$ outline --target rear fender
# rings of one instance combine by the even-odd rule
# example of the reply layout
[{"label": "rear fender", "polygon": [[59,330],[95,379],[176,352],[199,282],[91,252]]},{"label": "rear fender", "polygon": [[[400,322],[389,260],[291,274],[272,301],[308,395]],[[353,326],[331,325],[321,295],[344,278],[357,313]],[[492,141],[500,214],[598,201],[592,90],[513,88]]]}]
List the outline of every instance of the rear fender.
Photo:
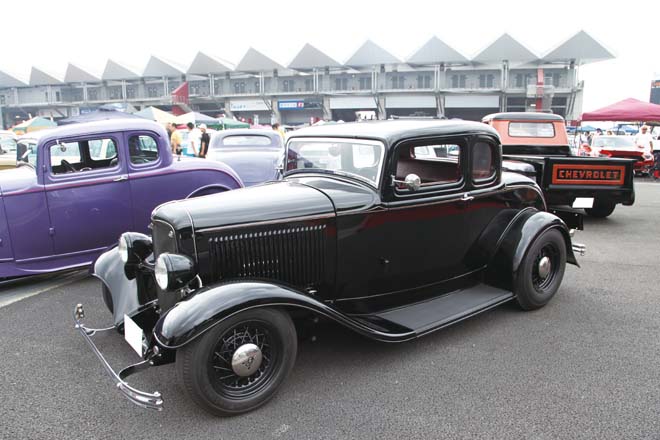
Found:
[{"label": "rear fender", "polygon": [[188,300],[180,302],[161,317],[154,329],[154,336],[159,345],[168,349],[176,349],[185,345],[228,318],[238,313],[249,309],[261,307],[279,307],[306,310],[331,319],[367,337],[388,342],[395,342],[412,338],[415,334],[406,329],[393,329],[389,332],[382,332],[366,326],[331,307],[305,294],[284,286],[266,282],[246,281],[218,285],[202,289],[194,296]]},{"label": "rear fender", "polygon": [[567,255],[567,262],[579,266],[572,249],[572,245],[569,231],[565,223],[558,217],[550,213],[529,208],[520,212],[511,222],[505,231],[489,264],[486,273],[486,281],[490,284],[508,290],[512,289],[522,262],[529,248],[539,235],[550,229],[556,229],[561,232],[565,242]]}]

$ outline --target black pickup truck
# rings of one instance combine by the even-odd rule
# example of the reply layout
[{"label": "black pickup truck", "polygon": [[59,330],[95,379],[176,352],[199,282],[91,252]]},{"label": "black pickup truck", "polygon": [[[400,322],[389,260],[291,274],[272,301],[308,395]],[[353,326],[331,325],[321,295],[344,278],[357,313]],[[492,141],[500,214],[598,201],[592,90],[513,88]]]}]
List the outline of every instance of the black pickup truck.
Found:
[{"label": "black pickup truck", "polygon": [[520,173],[535,179],[541,188],[550,207],[559,207],[583,208],[590,216],[603,218],[609,216],[614,210],[617,204],[632,205],[635,199],[633,182],[634,170],[634,161],[625,159],[580,157],[571,155],[564,119],[560,115],[530,112],[508,112],[487,115],[482,121],[492,126],[500,135],[503,151],[503,169]]}]

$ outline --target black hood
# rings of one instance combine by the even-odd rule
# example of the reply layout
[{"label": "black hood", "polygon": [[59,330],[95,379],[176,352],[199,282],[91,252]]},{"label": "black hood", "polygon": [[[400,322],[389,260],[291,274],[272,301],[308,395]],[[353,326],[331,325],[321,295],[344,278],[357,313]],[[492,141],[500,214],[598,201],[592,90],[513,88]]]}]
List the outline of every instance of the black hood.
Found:
[{"label": "black hood", "polygon": [[155,209],[151,219],[165,221],[178,230],[192,226],[197,230],[238,225],[247,223],[266,222],[317,215],[334,215],[334,207],[328,197],[322,192],[309,186],[293,181],[281,181],[195,198],[167,203]]}]

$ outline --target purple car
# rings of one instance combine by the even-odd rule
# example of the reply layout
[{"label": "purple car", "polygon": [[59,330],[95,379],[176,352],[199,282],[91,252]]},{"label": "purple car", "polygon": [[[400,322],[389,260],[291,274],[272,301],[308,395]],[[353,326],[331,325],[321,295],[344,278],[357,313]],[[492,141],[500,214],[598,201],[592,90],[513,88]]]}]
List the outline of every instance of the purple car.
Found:
[{"label": "purple car", "polygon": [[282,137],[276,132],[272,130],[254,129],[233,129],[215,132],[212,136],[207,158],[225,163],[238,173],[246,187],[281,178],[284,155],[284,149]]},{"label": "purple car", "polygon": [[17,146],[18,168],[0,172],[0,279],[55,271],[88,265],[125,231],[138,230],[147,232],[152,210],[164,202],[220,192],[242,187],[242,181],[234,171],[225,164],[201,159],[173,160],[167,134],[161,126],[151,121],[132,120],[111,120],[69,125],[22,137]]}]

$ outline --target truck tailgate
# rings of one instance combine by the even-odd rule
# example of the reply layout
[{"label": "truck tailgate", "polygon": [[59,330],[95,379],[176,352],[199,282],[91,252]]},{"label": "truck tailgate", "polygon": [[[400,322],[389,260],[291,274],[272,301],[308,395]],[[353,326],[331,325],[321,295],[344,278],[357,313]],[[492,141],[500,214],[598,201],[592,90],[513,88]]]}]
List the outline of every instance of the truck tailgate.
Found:
[{"label": "truck tailgate", "polygon": [[525,162],[534,166],[537,182],[545,194],[547,203],[554,206],[565,205],[572,206],[576,198],[589,198],[629,205],[634,202],[633,169],[635,161],[630,159],[552,156],[547,157],[531,156],[517,156],[505,156],[505,167],[507,161]]}]

